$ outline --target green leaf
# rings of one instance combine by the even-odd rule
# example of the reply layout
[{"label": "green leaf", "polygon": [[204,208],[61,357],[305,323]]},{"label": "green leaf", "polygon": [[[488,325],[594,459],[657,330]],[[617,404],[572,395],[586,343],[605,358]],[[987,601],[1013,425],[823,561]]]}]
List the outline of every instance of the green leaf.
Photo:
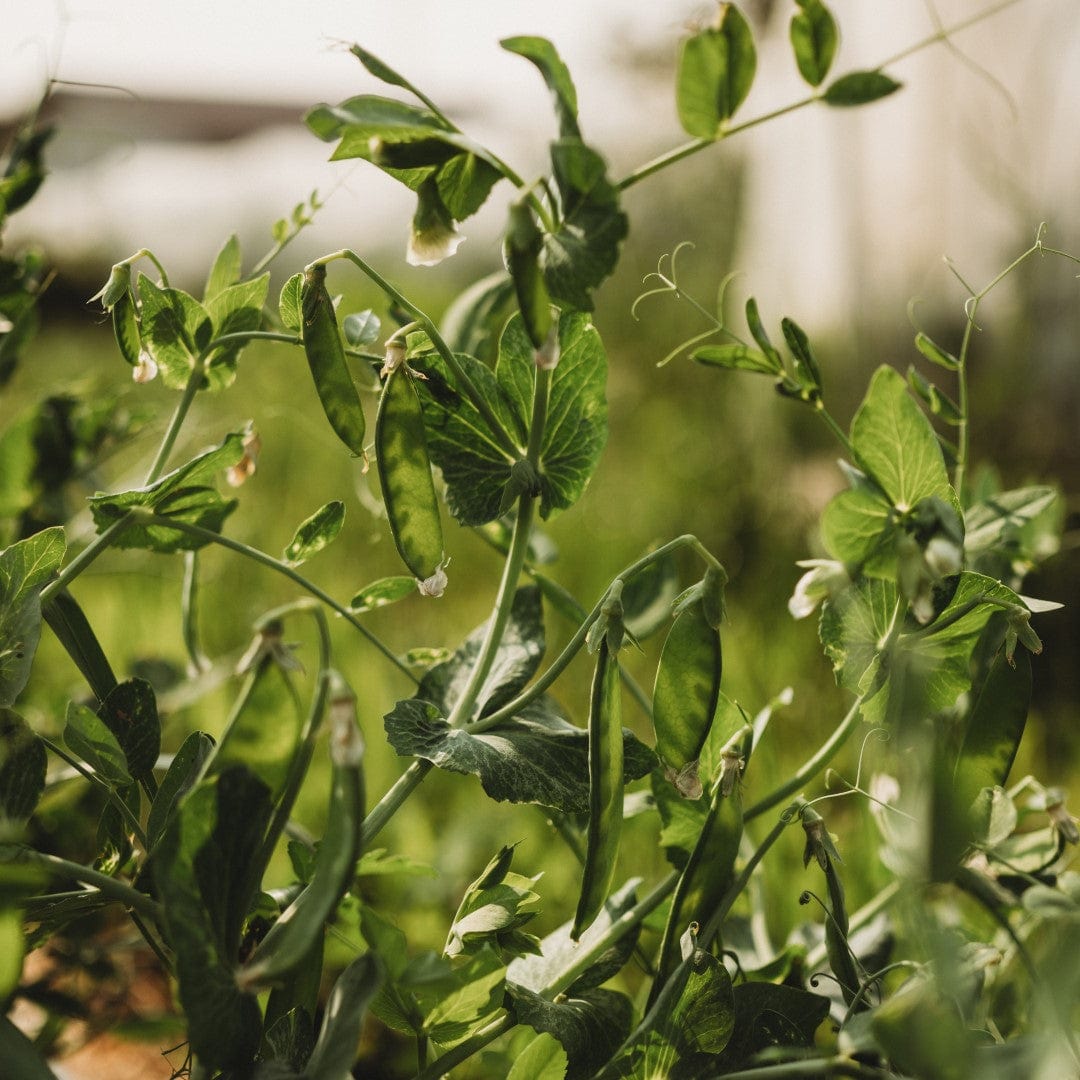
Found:
[{"label": "green leaf", "polygon": [[832,14],[820,0],[796,0],[801,10],[793,14],[790,25],[790,38],[799,72],[810,85],[816,87],[824,80],[832,64],[838,44],[838,30]]},{"label": "green leaf", "polygon": [[963,418],[958,405],[934,384],[925,379],[914,367],[909,367],[908,376],[908,382],[912,389],[926,405],[932,415],[953,426],[960,424]]},{"label": "green leaf", "polygon": [[[478,776],[487,794],[497,801],[536,803],[575,813],[586,813],[588,808],[587,732],[567,722],[548,700],[535,703],[513,719],[475,735],[461,729],[450,728],[435,705],[415,698],[399,702],[384,719],[389,743],[400,756],[421,757],[442,769]],[[651,751],[627,730],[623,729],[625,782],[629,782],[647,774],[655,760]]]},{"label": "green leaf", "polygon": [[[20,716],[9,708],[1,708],[0,713],[0,822],[25,820],[31,816],[44,789],[47,762],[44,744]],[[6,1000],[6,994],[0,992],[0,1000]]]},{"label": "green leaf", "polygon": [[349,964],[337,979],[327,1001],[318,1038],[304,1071],[307,1080],[338,1080],[349,1075],[356,1057],[365,1012],[383,980],[385,972],[379,957],[373,953],[366,953]]},{"label": "green leaf", "polygon": [[896,564],[895,551],[896,526],[893,510],[887,500],[875,491],[861,487],[840,492],[828,503],[821,519],[822,538],[829,555],[851,567],[857,567],[864,573],[877,576],[894,577]]},{"label": "green leaf", "polygon": [[242,264],[240,244],[237,235],[232,233],[217,255],[208,276],[203,295],[204,302],[209,301],[229,287],[234,285],[240,280]]},{"label": "green leaf", "polygon": [[[566,1080],[583,1080],[594,1075],[611,1057],[630,1033],[633,1016],[633,1005],[626,995],[612,990],[590,989],[560,996],[556,1002],[549,1001],[538,994],[507,981],[507,990],[517,1021],[542,1033],[561,1051]],[[531,1077],[535,1074],[522,1072],[522,1077]]]},{"label": "green leaf", "polygon": [[503,48],[528,60],[537,67],[553,97],[561,137],[579,137],[580,133],[577,120],[578,104],[576,90],[569,71],[551,42],[541,37],[520,36],[504,39],[500,43]]},{"label": "green leaf", "polygon": [[780,324],[786,342],[792,354],[795,375],[801,389],[809,401],[820,396],[823,387],[820,368],[806,334],[800,326],[791,319],[785,317]]},{"label": "green leaf", "polygon": [[1032,486],[999,493],[984,501],[976,503],[965,511],[965,551],[972,556],[991,549],[1034,519],[1057,500],[1057,492],[1052,487]]},{"label": "green leaf", "polygon": [[[213,324],[208,311],[187,293],[175,288],[160,288],[145,275],[139,274],[137,290],[140,301],[142,338],[145,346],[160,368],[164,384],[173,389],[184,389],[199,357],[213,336]],[[204,390],[211,385],[205,376],[199,388]]]},{"label": "green leaf", "polygon": [[[256,331],[262,323],[262,309],[267,297],[270,276],[269,271],[257,278],[229,286],[207,301],[206,308],[213,324],[215,338],[228,334]],[[236,342],[217,347],[209,356],[206,370],[209,389],[216,390],[227,388],[234,381],[237,361],[245,342]]]},{"label": "green leaf", "polygon": [[12,705],[28,681],[40,634],[41,618],[40,591],[60,568],[66,550],[64,531],[61,527],[52,527],[11,545],[0,553],[0,708]]},{"label": "green leaf", "polygon": [[130,785],[132,781],[126,757],[118,739],[106,723],[88,707],[70,702],[67,710],[64,740],[69,748],[92,768],[109,786],[118,787]]},{"label": "green leaf", "polygon": [[[237,505],[235,500],[225,500],[208,484],[217,474],[238,462],[244,456],[244,441],[248,433],[246,429],[228,434],[220,446],[209,449],[150,485],[122,493],[94,495],[89,501],[95,523],[100,532],[132,510],[142,508],[214,531],[219,531],[225,519]],[[114,547],[140,547],[162,552],[197,549],[207,542],[163,525],[133,524],[114,539]]]},{"label": "green leaf", "polygon": [[425,100],[424,95],[407,79],[384,62],[363,48],[358,44],[354,44],[350,49],[351,53],[359,59],[361,63],[368,72],[385,83],[399,87],[408,91],[421,100]]},{"label": "green leaf", "polygon": [[549,1034],[541,1033],[535,1037],[515,1059],[510,1071],[507,1075],[507,1080],[565,1080],[567,1073],[568,1057],[559,1041]]},{"label": "green leaf", "polygon": [[465,353],[483,359],[493,356],[498,338],[506,319],[506,310],[514,293],[513,283],[504,270],[499,270],[487,276],[457,295],[443,316],[442,336],[454,353]]},{"label": "green leaf", "polygon": [[369,309],[360,312],[347,315],[343,320],[342,329],[346,342],[353,347],[358,347],[376,342],[382,329],[380,319]]},{"label": "green leaf", "polygon": [[822,96],[822,100],[830,106],[847,107],[864,105],[881,99],[890,95],[901,88],[902,84],[879,71],[860,71],[841,76],[829,85]]},{"label": "green leaf", "polygon": [[628,219],[620,209],[618,189],[607,179],[605,162],[597,152],[577,138],[564,137],[551,144],[552,172],[559,195],[561,218],[557,230],[545,237],[541,263],[547,288],[554,300],[579,311],[592,311],[591,291],[611,274],[618,260],[619,248],[628,231]]},{"label": "green leaf", "polygon": [[[535,586],[522,586],[516,591],[507,623],[488,674],[476,697],[477,715],[494,711],[515,697],[537,671],[546,650],[540,590]],[[489,629],[486,621],[470,633],[450,659],[427,672],[419,685],[417,696],[431,703],[448,715],[470,681]]]},{"label": "green leaf", "polygon": [[326,504],[301,523],[284,553],[285,560],[292,566],[299,566],[329,545],[337,536],[344,522],[345,506],[343,502],[335,500]]},{"label": "green leaf", "polygon": [[683,43],[678,66],[676,95],[679,118],[684,130],[694,138],[711,139],[718,137],[724,124],[736,111],[748,94],[756,71],[756,51],[751,30],[744,17],[733,4],[721,3],[716,25],[697,32]]},{"label": "green leaf", "polygon": [[755,1056],[775,1046],[808,1048],[814,1046],[816,1030],[829,1014],[830,1003],[828,998],[791,985],[749,981],[733,986],[735,1017],[734,1029],[731,1039],[715,1065],[717,1075],[750,1067]]},{"label": "green leaf", "polygon": [[926,358],[932,362],[952,372],[958,371],[962,364],[957,358],[934,342],[924,333],[920,331],[916,334],[915,341],[916,348]]},{"label": "green leaf", "polygon": [[101,701],[117,685],[117,681],[101,646],[80,606],[68,592],[60,591],[42,610],[43,617],[63,647],[86,679],[94,695]]},{"label": "green leaf", "polygon": [[296,273],[287,280],[281,290],[279,298],[279,315],[284,327],[299,334],[303,324],[303,315],[301,297],[304,278],[303,273]]},{"label": "green leaf", "polygon": [[244,766],[236,766],[209,780],[200,783],[178,804],[151,859],[155,889],[163,908],[165,933],[174,951],[180,1001],[188,1020],[188,1036],[192,1051],[209,1069],[247,1069],[259,1044],[262,1025],[256,998],[242,993],[236,984],[235,969],[243,919],[254,895],[253,864],[272,810],[268,790]]},{"label": "green leaf", "polygon": [[149,845],[152,849],[164,832],[182,798],[194,785],[199,778],[214,746],[213,740],[206,733],[195,731],[187,737],[175,755],[159,786],[150,809],[146,826],[146,832]]},{"label": "green leaf", "polygon": [[[539,914],[541,897],[533,888],[537,879],[506,871],[494,864],[494,871],[483,875],[467,889],[448,932],[444,955],[451,958],[489,946],[504,957],[537,951],[536,938],[518,932]],[[503,848],[503,852],[512,852],[513,848]],[[526,948],[518,948],[523,942]]]},{"label": "green leaf", "polygon": [[694,350],[690,355],[692,360],[707,366],[712,366],[730,370],[741,370],[775,376],[781,372],[774,364],[773,360],[765,354],[740,343],[704,346]]},{"label": "green leaf", "polygon": [[440,995],[437,1001],[424,1017],[423,1030],[433,1041],[442,1045],[450,1045],[462,1040],[501,1007],[506,969],[499,957],[491,949],[484,949],[469,958],[466,964],[454,970],[456,987]]},{"label": "green leaf", "polygon": [[867,394],[852,422],[851,437],[857,465],[873,478],[899,512],[911,511],[922,499],[936,496],[956,504],[939,445],[928,420],[909,395],[903,377],[891,367],[883,366],[875,372]]},{"label": "green leaf", "polygon": [[13,1077],[17,1076],[21,1080],[58,1080],[57,1076],[48,1066],[30,1039],[4,1015],[0,1020],[0,1058],[5,1062],[5,1068],[10,1070]]},{"label": "green leaf", "polygon": [[100,705],[97,713],[116,737],[124,752],[131,775],[138,780],[149,780],[160,752],[161,730],[154,692],[150,684],[144,680],[136,678],[116,685]]},{"label": "green leaf", "polygon": [[380,579],[366,586],[356,593],[349,604],[350,610],[356,613],[365,613],[396,602],[416,593],[417,587],[417,580],[409,574]]}]

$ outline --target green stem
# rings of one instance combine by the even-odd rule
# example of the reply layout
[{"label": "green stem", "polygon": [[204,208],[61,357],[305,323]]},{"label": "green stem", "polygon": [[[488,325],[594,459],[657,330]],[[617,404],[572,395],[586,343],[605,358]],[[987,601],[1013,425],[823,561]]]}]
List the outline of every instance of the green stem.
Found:
[{"label": "green stem", "polygon": [[63,590],[77,577],[93,563],[133,521],[136,515],[132,510],[115,521],[103,531],[50,582],[41,591],[40,598],[43,605],[47,604],[54,596]]},{"label": "green stem", "polygon": [[146,836],[138,820],[120,797],[117,792],[80,761],[67,753],[64,749],[47,737],[38,735],[45,747],[62,760],[104,794],[107,799],[118,811],[144,851],[148,851],[149,847]]},{"label": "green stem", "polygon": [[362,826],[362,839],[366,849],[377,835],[426,776],[433,766],[431,762],[418,758],[412,762],[366,816]]},{"label": "green stem", "polygon": [[860,709],[865,699],[865,695],[860,695],[853,703],[844,718],[831,735],[812,757],[786,782],[745,811],[744,820],[749,821],[788,799],[799,791],[807,782],[828,765],[832,758],[856,728],[859,721]]},{"label": "green stem", "polygon": [[352,262],[368,276],[386,295],[423,325],[433,345],[452,373],[461,391],[482,416],[492,437],[511,462],[520,458],[520,451],[485,397],[472,382],[430,318],[386,280],[362,258],[350,249],[342,249],[337,252],[321,257],[309,266],[322,265],[337,259],[346,259]]},{"label": "green stem", "polygon": [[546,423],[550,394],[552,371],[547,368],[536,368],[528,446],[526,452],[527,459],[540,475],[543,441],[546,430]]},{"label": "green stem", "polygon": [[818,415],[841,444],[847,456],[853,461],[855,460],[855,451],[847,434],[819,399],[816,406],[816,411]]},{"label": "green stem", "polygon": [[415,683],[420,682],[404,662],[346,608],[313,583],[298,573],[290,565],[248,545],[202,527],[172,518],[151,513],[139,513],[139,520],[146,524],[162,526],[197,537],[206,542],[217,544],[253,560],[283,575],[317,598],[356,629],[405,675]]},{"label": "green stem", "polygon": [[145,917],[155,921],[160,920],[159,904],[124,882],[77,863],[17,845],[0,845],[0,861],[11,863],[22,863],[37,866],[53,876],[72,879],[97,888],[101,894],[121,903]]},{"label": "green stem", "polygon": [[194,364],[184,389],[145,481],[144,485],[150,485],[161,476],[184,421],[205,378],[204,353]]},{"label": "green stem", "polygon": [[448,1051],[426,1068],[416,1074],[415,1080],[442,1080],[452,1068],[466,1060],[515,1026],[516,1022],[510,1014],[504,1012],[472,1035]]}]

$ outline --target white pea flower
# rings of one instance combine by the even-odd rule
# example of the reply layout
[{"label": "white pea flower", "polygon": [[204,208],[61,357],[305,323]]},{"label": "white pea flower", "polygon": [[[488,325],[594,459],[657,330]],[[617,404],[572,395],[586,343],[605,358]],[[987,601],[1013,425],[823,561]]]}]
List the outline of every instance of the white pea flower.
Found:
[{"label": "white pea flower", "polygon": [[138,361],[132,369],[132,379],[139,384],[144,384],[153,380],[158,375],[158,365],[148,351],[142,350],[139,355]]},{"label": "white pea flower", "polygon": [[793,618],[798,619],[811,615],[821,602],[837,593],[850,582],[843,564],[837,561],[816,559],[800,561],[796,564],[809,570],[797,582],[793,593],[788,602],[788,608]]}]

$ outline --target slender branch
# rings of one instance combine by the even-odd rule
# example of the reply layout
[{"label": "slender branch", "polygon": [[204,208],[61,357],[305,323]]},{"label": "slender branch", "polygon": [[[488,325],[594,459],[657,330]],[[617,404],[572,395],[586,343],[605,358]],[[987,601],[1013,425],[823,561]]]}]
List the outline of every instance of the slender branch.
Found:
[{"label": "slender branch", "polygon": [[43,605],[48,603],[52,598],[63,590],[86,569],[112,544],[119,534],[126,530],[132,523],[136,515],[132,510],[112,523],[103,531],[50,582],[41,591],[40,598]]},{"label": "slender branch", "polygon": [[205,378],[205,353],[196,360],[154,460],[144,482],[145,485],[150,485],[161,476],[184,421]]}]

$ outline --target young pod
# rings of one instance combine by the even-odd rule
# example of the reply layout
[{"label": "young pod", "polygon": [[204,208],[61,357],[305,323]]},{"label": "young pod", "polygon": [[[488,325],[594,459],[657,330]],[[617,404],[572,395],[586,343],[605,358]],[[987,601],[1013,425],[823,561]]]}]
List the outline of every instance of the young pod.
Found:
[{"label": "young pod", "polygon": [[237,978],[242,989],[255,992],[285,978],[307,957],[352,881],[361,846],[361,827],[363,816],[363,742],[356,719],[355,700],[349,690],[332,686],[330,706],[332,779],[326,831],[319,845],[315,866],[310,880],[273,925]]},{"label": "young pod", "polygon": [[405,564],[417,579],[425,581],[434,576],[443,560],[443,533],[425,437],[421,404],[410,373],[403,362],[395,365],[387,374],[377,414],[375,440],[378,473],[389,522],[395,544]]},{"label": "young pod", "polygon": [[581,892],[571,935],[576,942],[598,915],[611,889],[622,827],[624,778],[619,665],[605,638],[600,643],[591,691],[588,749],[589,771],[589,814],[586,858]]},{"label": "young pod", "polygon": [[303,344],[315,387],[325,414],[333,430],[354,455],[361,455],[364,449],[365,421],[360,399],[348,368],[332,302],[325,285],[325,266],[315,265],[305,270],[301,294],[301,306],[303,322]]}]

